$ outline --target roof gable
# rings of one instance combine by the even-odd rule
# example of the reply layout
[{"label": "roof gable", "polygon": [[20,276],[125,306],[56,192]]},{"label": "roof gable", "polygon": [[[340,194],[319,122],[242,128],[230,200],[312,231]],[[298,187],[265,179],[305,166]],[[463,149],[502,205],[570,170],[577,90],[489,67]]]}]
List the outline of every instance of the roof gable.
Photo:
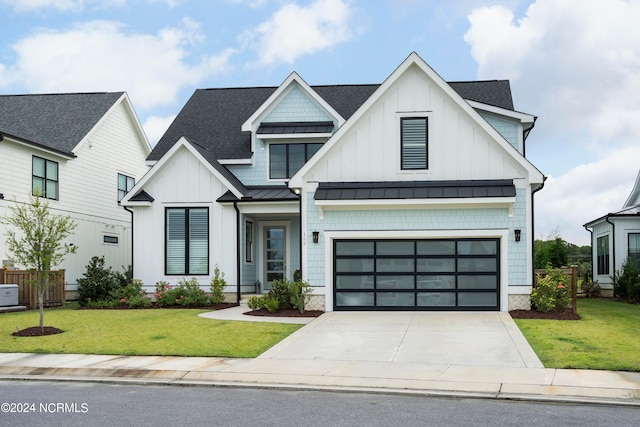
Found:
[{"label": "roof gable", "polygon": [[73,155],[73,151],[100,121],[105,115],[123,96],[124,92],[106,93],[39,94],[33,95],[0,95],[0,134],[5,134],[19,139],[24,142],[70,155]]},{"label": "roof gable", "polygon": [[138,204],[149,204],[153,199],[153,195],[144,192],[145,185],[151,181],[155,175],[162,173],[164,166],[168,164],[173,156],[174,156],[182,149],[186,149],[196,158],[221,182],[238,198],[241,198],[247,190],[241,182],[230,172],[222,165],[218,161],[212,152],[182,136],[161,159],[134,187],[121,201],[122,206],[134,206]]},{"label": "roof gable", "polygon": [[628,198],[624,204],[623,209],[635,206],[640,205],[640,171],[636,178],[634,186]]},{"label": "roof gable", "polygon": [[[297,188],[301,187],[306,175],[314,168],[351,129],[364,115],[369,113],[377,102],[382,99],[401,78],[416,70],[418,75],[430,82],[452,102],[470,118],[474,125],[482,129],[506,154],[513,162],[526,171],[530,183],[543,183],[543,175],[503,137],[448,84],[413,51],[405,60],[363,104],[352,116],[292,178],[289,182],[290,188]],[[409,111],[428,110],[432,108],[427,100],[433,95],[428,88],[421,87],[420,89],[414,86],[415,82],[408,85],[405,90],[408,99],[413,99],[413,107],[409,107]],[[352,162],[356,162],[357,151],[352,148],[346,151],[353,157]],[[387,129],[377,128],[373,130],[366,130],[373,134],[383,132]],[[405,107],[398,105],[390,108],[399,108],[396,113],[407,111]],[[373,164],[372,167],[376,174],[384,173]],[[375,152],[378,147],[366,147],[371,152]],[[371,118],[371,122],[378,122],[381,117]],[[336,167],[344,172],[345,164]],[[387,108],[383,108],[384,114],[391,114]],[[311,180],[325,180],[326,178],[315,177]],[[366,135],[359,138],[367,140]],[[414,109],[419,105],[418,110]]]}]

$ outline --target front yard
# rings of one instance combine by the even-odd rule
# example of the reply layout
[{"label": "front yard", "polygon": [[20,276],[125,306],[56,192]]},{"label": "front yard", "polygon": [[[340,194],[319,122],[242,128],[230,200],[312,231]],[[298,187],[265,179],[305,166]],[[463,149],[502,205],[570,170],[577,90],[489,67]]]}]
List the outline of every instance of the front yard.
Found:
[{"label": "front yard", "polygon": [[567,368],[633,371],[640,371],[640,306],[611,300],[582,298],[578,300],[578,312],[583,319],[576,321],[567,321],[528,319],[515,319],[516,323],[546,368]]},{"label": "front yard", "polygon": [[40,337],[16,337],[11,335],[17,328],[24,329],[38,324],[38,310],[0,314],[0,352],[105,354],[118,355],[159,355],[246,358],[256,357],[301,327],[293,324],[224,321],[202,318],[196,315],[206,310],[195,309],[92,310],[75,310],[78,304],[68,304],[62,308],[45,310],[45,325],[62,329],[64,333]]}]

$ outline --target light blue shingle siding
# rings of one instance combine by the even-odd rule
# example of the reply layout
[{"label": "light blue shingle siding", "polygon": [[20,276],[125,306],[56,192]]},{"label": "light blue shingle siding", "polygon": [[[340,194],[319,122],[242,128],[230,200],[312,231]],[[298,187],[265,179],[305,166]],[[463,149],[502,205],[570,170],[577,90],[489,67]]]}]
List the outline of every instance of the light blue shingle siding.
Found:
[{"label": "light blue shingle siding", "polygon": [[[510,286],[526,285],[530,281],[527,277],[527,256],[526,201],[525,190],[518,188],[512,217],[509,217],[507,209],[490,208],[472,209],[435,209],[421,210],[417,209],[397,210],[325,210],[324,220],[319,219],[312,192],[307,195],[307,205],[308,213],[307,226],[309,243],[307,243],[308,257],[306,268],[307,276],[311,283],[317,286],[321,286],[326,283],[325,272],[325,231],[354,230],[475,230],[509,229],[509,251],[507,260],[500,260],[508,263],[508,281]],[[311,233],[314,229],[320,231],[322,236],[318,244],[311,243]],[[514,237],[514,229],[521,229],[521,241],[516,243]]]},{"label": "light blue shingle siding", "polygon": [[515,148],[519,150],[519,142],[518,125],[515,121],[511,121],[483,112],[479,112],[482,116],[495,129]]},{"label": "light blue shingle siding", "polygon": [[265,117],[264,122],[288,122],[311,121],[331,121],[332,119],[320,106],[297,86],[291,90],[269,114]]}]

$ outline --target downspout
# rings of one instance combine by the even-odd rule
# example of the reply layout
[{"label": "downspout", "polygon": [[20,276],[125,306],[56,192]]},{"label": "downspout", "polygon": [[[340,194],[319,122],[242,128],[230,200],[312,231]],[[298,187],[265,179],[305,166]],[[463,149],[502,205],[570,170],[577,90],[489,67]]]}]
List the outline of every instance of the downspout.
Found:
[{"label": "downspout", "polygon": [[123,209],[129,212],[131,216],[131,269],[133,275],[134,273],[134,226],[133,215],[133,211],[125,206],[123,206]]},{"label": "downspout", "polygon": [[610,216],[608,214],[605,218],[605,221],[612,225],[611,244],[609,250],[609,251],[612,255],[613,267],[613,274],[615,277],[616,273],[616,260],[615,253],[616,255],[615,246],[615,224],[609,220]]},{"label": "downspout", "polygon": [[526,157],[526,140],[529,134],[533,129],[538,118],[537,116],[534,116],[533,122],[531,126],[527,129],[523,130],[523,151],[522,153],[523,157]]},{"label": "downspout", "polygon": [[240,304],[241,298],[241,260],[241,252],[240,248],[241,244],[240,237],[241,233],[240,214],[239,209],[237,205],[237,201],[234,201],[234,208],[236,212],[236,257],[237,291],[237,303]]},{"label": "downspout", "polygon": [[595,279],[595,270],[593,260],[594,251],[593,250],[593,232],[587,228],[587,227],[586,223],[583,227],[590,233],[590,243],[591,241],[590,248],[590,258],[592,265],[592,270],[591,281],[593,282]]},{"label": "downspout", "polygon": [[532,238],[531,242],[532,258],[533,265],[532,266],[532,285],[535,284],[535,238],[534,225],[535,221],[534,220],[535,214],[534,197],[535,193],[539,191],[543,188],[547,178],[546,176],[543,176],[543,182],[539,187],[532,191],[531,196],[531,211],[532,215],[531,226],[531,234]]}]

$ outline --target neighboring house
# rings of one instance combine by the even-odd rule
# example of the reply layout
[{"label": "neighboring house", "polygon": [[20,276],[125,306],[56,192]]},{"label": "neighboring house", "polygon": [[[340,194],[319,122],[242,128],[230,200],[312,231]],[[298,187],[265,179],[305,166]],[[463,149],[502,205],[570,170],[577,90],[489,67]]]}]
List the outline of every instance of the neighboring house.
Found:
[{"label": "neighboring house", "polygon": [[266,87],[196,90],[148,158],[154,167],[121,202],[134,211],[134,275],[150,287],[159,280],[175,283],[185,277],[198,277],[203,288],[208,286],[216,264],[225,273],[229,292],[236,294],[268,291],[275,279],[292,279],[296,269],[315,288],[311,307],[327,310],[503,310],[528,307],[533,277],[533,194],[543,186],[544,176],[524,158],[525,140],[536,118],[514,110],[508,81],[490,81],[446,83],[414,52],[380,85],[310,86],[294,72],[278,87]]},{"label": "neighboring house", "polygon": [[[152,151],[128,97],[125,92],[29,95],[0,95],[0,216],[11,215],[10,207],[20,203],[26,203],[37,189],[48,202],[52,214],[70,215],[78,225],[73,236],[63,243],[78,246],[78,254],[70,254],[58,268],[66,269],[66,280],[71,291],[76,289],[75,285],[93,256],[104,256],[107,265],[118,271],[131,264],[131,227],[132,215],[119,205],[119,201],[148,170],[145,159]],[[0,225],[0,259],[8,260],[5,225]]]},{"label": "neighboring house", "polygon": [[607,294],[612,295],[613,290],[612,277],[615,272],[619,272],[628,256],[640,266],[640,173],[639,173],[632,191],[620,211],[609,213],[583,225],[591,235],[592,261],[592,280],[597,281]]}]

